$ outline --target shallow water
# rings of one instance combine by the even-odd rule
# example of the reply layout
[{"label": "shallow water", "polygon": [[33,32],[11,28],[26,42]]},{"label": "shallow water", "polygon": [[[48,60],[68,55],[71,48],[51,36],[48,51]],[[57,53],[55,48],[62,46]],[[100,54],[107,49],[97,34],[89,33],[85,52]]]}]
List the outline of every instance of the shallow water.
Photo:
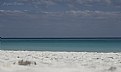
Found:
[{"label": "shallow water", "polygon": [[42,51],[80,51],[80,52],[84,51],[88,52],[86,51],[93,52],[121,52],[121,39],[1,39],[0,42],[1,43],[0,46],[1,46],[0,49],[3,50],[27,50]]}]

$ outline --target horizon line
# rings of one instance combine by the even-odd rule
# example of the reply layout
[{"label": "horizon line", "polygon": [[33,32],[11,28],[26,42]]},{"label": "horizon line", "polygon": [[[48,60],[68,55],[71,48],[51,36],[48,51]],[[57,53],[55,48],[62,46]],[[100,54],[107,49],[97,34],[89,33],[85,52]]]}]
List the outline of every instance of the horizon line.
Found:
[{"label": "horizon line", "polygon": [[121,39],[121,37],[0,37],[0,39]]}]

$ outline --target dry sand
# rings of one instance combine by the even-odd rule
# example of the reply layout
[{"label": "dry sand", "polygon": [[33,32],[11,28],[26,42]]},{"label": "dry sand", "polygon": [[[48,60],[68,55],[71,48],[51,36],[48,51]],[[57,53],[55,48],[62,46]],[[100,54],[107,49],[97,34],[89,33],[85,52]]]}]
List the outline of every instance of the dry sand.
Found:
[{"label": "dry sand", "polygon": [[[0,51],[0,72],[121,72],[121,53],[105,53],[87,52],[51,52],[33,51]],[[27,60],[28,64],[27,65],[21,64],[19,63],[22,62],[26,62]]]}]

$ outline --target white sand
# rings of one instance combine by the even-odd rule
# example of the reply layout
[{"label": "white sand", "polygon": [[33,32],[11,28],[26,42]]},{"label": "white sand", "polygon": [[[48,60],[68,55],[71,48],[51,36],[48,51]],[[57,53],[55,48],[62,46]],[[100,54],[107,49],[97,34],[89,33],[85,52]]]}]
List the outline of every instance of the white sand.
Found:
[{"label": "white sand", "polygon": [[[0,72],[121,72],[121,53],[106,53],[82,52],[47,52],[31,51],[0,51]],[[21,60],[26,61],[30,61],[33,63],[29,65],[19,65],[17,62]],[[35,64],[36,61],[36,66]]]}]

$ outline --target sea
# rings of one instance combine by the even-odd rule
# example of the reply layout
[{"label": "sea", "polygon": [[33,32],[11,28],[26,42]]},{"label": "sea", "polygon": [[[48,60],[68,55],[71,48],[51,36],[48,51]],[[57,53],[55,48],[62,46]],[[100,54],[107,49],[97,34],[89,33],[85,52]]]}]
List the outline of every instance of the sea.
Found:
[{"label": "sea", "polygon": [[121,39],[119,38],[0,38],[0,50],[7,50],[20,51],[24,51],[22,50],[27,51],[60,51],[64,52],[62,51],[67,52],[121,52]]}]

